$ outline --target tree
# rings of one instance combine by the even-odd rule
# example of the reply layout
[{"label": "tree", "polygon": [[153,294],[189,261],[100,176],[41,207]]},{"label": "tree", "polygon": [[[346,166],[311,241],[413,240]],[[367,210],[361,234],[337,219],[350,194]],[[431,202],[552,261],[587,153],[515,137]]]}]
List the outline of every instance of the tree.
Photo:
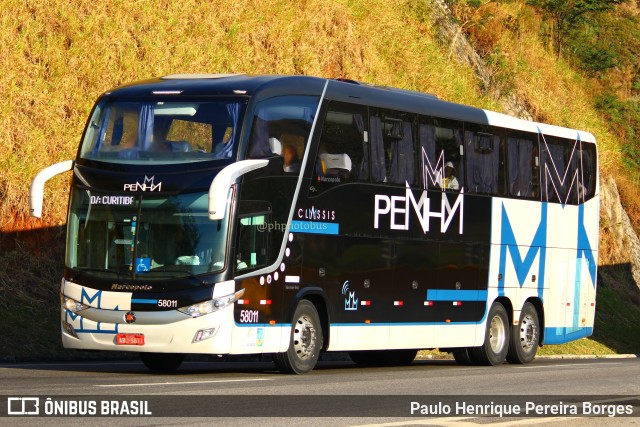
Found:
[{"label": "tree", "polygon": [[617,5],[628,0],[527,0],[527,3],[542,10],[545,16],[553,21],[553,41],[557,57],[559,58],[561,54],[564,40],[578,24],[585,20],[589,20],[590,15],[600,12],[605,12],[612,9]]}]

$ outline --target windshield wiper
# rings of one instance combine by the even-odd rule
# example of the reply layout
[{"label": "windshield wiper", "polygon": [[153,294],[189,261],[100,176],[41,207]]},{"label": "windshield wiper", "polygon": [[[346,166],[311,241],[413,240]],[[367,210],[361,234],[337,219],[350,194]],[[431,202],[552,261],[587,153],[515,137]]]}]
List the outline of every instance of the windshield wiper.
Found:
[{"label": "windshield wiper", "polygon": [[121,272],[117,270],[109,269],[105,269],[85,267],[77,267],[74,269],[76,272],[76,274],[72,275],[71,280],[75,280],[87,272],[104,273],[111,273],[117,276],[121,276]]},{"label": "windshield wiper", "polygon": [[179,269],[168,269],[164,267],[158,267],[144,273],[144,275],[151,273],[157,272],[176,273],[180,273],[185,275],[192,279],[198,281],[201,285],[206,286],[210,286],[210,284],[204,281],[190,271]]}]

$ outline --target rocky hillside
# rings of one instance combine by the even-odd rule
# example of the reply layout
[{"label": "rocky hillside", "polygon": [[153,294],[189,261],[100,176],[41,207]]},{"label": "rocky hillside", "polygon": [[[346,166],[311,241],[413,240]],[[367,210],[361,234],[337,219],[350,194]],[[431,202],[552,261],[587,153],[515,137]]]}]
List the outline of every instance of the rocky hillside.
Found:
[{"label": "rocky hillside", "polygon": [[[505,91],[500,84],[492,84],[495,80],[494,71],[477,52],[475,47],[469,41],[445,0],[434,0],[433,13],[432,17],[441,45],[448,47],[451,57],[473,69],[477,78],[481,91],[487,96],[497,102],[502,112],[527,120],[545,121],[537,117],[527,101],[527,96],[520,97],[515,91]],[[640,287],[640,241],[629,217],[622,206],[614,175],[605,170],[602,174],[601,191],[601,207],[602,237],[601,264],[610,265],[628,264],[632,272],[632,276],[636,286]]]}]

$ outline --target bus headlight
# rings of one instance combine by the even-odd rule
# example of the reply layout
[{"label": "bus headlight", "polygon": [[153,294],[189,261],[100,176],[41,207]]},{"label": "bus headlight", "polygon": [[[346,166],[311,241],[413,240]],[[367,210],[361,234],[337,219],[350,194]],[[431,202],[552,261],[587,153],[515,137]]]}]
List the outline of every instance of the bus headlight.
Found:
[{"label": "bus headlight", "polygon": [[89,306],[79,302],[71,298],[64,295],[61,295],[61,304],[63,308],[73,313],[76,313],[82,310],[89,308]]},{"label": "bus headlight", "polygon": [[198,303],[190,306],[180,308],[177,310],[192,317],[197,317],[211,313],[222,309],[236,302],[244,294],[245,290],[241,289],[235,293]]}]

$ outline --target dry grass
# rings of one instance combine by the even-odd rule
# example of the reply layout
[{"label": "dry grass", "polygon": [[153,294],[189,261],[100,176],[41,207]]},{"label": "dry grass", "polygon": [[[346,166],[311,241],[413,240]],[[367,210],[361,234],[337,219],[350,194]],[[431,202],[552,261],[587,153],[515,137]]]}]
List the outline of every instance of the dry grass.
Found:
[{"label": "dry grass", "polygon": [[593,339],[589,338],[583,338],[583,339],[560,345],[548,345],[540,348],[537,354],[541,356],[558,355],[607,355],[616,353],[616,351]]},{"label": "dry grass", "polygon": [[[177,72],[227,72],[305,74],[327,77],[343,77],[433,93],[446,100],[490,108],[496,105],[480,95],[472,71],[454,63],[434,40],[426,3],[418,0],[340,0],[325,2],[318,0],[261,2],[253,0],[198,2],[194,0],[179,2],[127,2],[111,0],[96,3],[84,0],[71,2],[6,0],[0,14],[0,65],[4,71],[0,79],[0,165],[5,172],[0,178],[0,230],[64,224],[68,179],[59,176],[46,186],[45,222],[28,220],[28,186],[36,172],[47,165],[73,157],[94,98],[107,89],[130,81]],[[620,155],[617,141],[593,107],[593,88],[566,64],[550,55],[539,36],[540,19],[520,2],[489,3],[478,16],[467,16],[467,26],[486,50],[500,51],[500,61],[494,64],[496,75],[509,79],[508,85],[529,105],[538,120],[590,131],[598,137],[604,172],[616,166]]]},{"label": "dry grass", "polygon": [[0,79],[0,166],[5,172],[0,179],[0,213],[3,219],[0,230],[64,224],[68,178],[57,177],[45,187],[44,222],[28,220],[28,187],[33,176],[45,166],[73,157],[92,103],[98,95],[112,87],[131,81],[178,72],[232,72],[290,74],[306,74],[327,77],[342,77],[430,92],[449,100],[484,106],[491,104],[479,95],[471,71],[452,63],[434,43],[423,1],[325,1],[316,0],[263,2],[252,0],[198,2],[194,0],[153,2],[108,0],[103,2],[80,0],[74,2],[5,0],[0,13],[0,65],[4,71]]}]

